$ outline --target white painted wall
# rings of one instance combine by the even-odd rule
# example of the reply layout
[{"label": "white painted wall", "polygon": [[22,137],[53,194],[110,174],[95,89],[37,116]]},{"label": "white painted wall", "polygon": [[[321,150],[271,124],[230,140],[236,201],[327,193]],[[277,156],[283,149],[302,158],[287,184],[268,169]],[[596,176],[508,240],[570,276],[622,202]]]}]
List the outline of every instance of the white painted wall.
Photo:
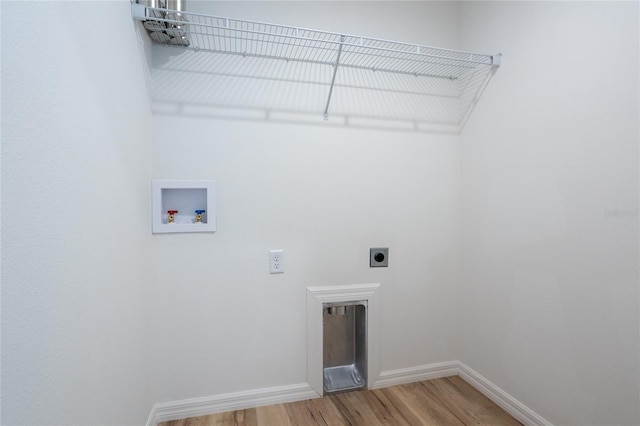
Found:
[{"label": "white painted wall", "polygon": [[[450,344],[455,328],[459,249],[459,137],[329,126],[320,120],[315,126],[256,121],[238,121],[158,114],[155,118],[154,177],[213,179],[217,180],[218,208],[217,233],[194,235],[153,235],[154,325],[154,401],[164,401],[306,382],[306,286],[314,286],[381,282],[381,367],[383,371],[454,359]],[[314,3],[274,3],[253,5],[218,2],[210,13],[374,36],[457,48],[456,3],[366,3],[366,16],[362,4],[336,2],[325,5]],[[369,269],[369,247],[384,246],[390,247],[390,268]],[[268,275],[268,249],[285,249],[286,272],[282,275]]]},{"label": "white painted wall", "polygon": [[149,294],[150,194],[152,124],[136,33],[130,13],[130,2],[2,2],[2,293],[2,424],[144,424],[152,405],[149,388],[147,310]]},{"label": "white painted wall", "polygon": [[326,1],[322,0],[274,1],[267,0],[239,1],[196,0],[188,4],[188,11],[195,13],[202,13],[225,17],[262,22],[348,34],[440,47],[457,48],[457,2],[445,1],[421,1],[417,2],[400,0],[380,1]]},{"label": "white painted wall", "polygon": [[[639,47],[638,2],[468,2],[460,6],[461,45],[466,49],[504,52],[504,61],[462,135],[463,256],[464,278],[460,359],[553,423],[567,425],[639,425],[639,397],[638,188]],[[624,210],[625,217],[607,217],[607,211]]]}]

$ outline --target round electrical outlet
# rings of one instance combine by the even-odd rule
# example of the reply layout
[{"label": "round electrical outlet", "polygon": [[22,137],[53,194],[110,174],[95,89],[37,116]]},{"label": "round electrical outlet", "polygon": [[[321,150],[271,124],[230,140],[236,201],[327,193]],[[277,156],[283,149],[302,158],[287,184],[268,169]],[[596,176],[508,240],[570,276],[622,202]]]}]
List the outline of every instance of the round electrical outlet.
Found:
[{"label": "round electrical outlet", "polygon": [[388,267],[389,258],[388,247],[382,248],[371,248],[369,256],[369,267]]}]

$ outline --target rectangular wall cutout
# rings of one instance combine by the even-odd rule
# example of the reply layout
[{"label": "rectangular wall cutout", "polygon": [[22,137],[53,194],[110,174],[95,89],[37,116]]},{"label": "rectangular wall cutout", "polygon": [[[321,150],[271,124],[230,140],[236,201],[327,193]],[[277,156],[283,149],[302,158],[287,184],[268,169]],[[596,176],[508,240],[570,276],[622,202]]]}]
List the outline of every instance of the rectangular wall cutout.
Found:
[{"label": "rectangular wall cutout", "polygon": [[216,231],[215,194],[215,181],[205,180],[152,180],[153,213],[152,211],[153,233],[207,232],[212,232]]},{"label": "rectangular wall cutout", "polygon": [[[325,394],[325,373],[329,371],[330,378],[327,391],[340,391],[359,386],[359,382],[364,382],[364,387],[369,386],[378,379],[380,372],[378,357],[378,337],[380,324],[378,318],[379,294],[380,283],[311,287],[307,287],[307,379],[309,384],[320,396]],[[354,340],[343,334],[352,344],[357,345],[358,335],[360,338],[360,349],[349,350],[348,346],[342,346],[342,350],[336,346],[345,355],[324,353],[324,314],[346,315],[348,320],[349,309],[353,309],[355,322],[343,322],[336,318],[336,326],[348,333],[353,332]],[[354,376],[353,383],[345,386],[333,379],[339,378],[341,371],[330,369],[333,367],[348,366],[352,361],[358,369],[360,378]],[[347,309],[346,307],[351,305],[357,306]],[[345,329],[339,325],[348,325]]]},{"label": "rectangular wall cutout", "polygon": [[366,300],[361,302],[331,303],[323,304],[323,352],[324,394],[365,388],[367,380],[367,347]]}]

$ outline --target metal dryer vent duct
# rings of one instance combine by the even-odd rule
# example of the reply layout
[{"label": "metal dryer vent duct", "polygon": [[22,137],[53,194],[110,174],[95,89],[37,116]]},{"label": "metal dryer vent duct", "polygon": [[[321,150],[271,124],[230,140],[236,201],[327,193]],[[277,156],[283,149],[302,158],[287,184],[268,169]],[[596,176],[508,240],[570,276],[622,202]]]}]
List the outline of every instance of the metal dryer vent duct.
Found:
[{"label": "metal dryer vent duct", "polygon": [[180,46],[189,46],[188,29],[187,19],[182,12],[186,12],[186,0],[137,0],[138,4],[145,6],[146,10],[143,24],[149,35],[152,40],[159,43]]}]

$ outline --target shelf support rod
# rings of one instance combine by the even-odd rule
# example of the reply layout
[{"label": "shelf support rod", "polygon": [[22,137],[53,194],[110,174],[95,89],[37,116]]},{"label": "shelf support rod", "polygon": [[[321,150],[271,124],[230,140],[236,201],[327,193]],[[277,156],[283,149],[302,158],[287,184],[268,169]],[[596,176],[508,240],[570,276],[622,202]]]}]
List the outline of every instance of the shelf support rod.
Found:
[{"label": "shelf support rod", "polygon": [[341,37],[337,55],[334,67],[334,70],[330,87],[326,104],[324,112],[324,120],[328,120],[328,111],[336,77],[337,72],[344,41],[345,41],[345,37],[343,34]]}]

